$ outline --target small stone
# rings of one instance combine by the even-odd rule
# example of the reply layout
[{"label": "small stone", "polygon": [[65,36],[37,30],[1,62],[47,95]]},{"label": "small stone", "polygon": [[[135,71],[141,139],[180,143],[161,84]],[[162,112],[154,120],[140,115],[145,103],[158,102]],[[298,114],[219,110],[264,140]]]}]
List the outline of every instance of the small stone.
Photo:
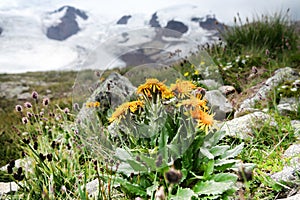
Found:
[{"label": "small stone", "polygon": [[226,85],[222,86],[218,88],[221,92],[223,95],[227,96],[227,95],[235,93],[235,91],[236,91],[234,87],[229,85]]}]

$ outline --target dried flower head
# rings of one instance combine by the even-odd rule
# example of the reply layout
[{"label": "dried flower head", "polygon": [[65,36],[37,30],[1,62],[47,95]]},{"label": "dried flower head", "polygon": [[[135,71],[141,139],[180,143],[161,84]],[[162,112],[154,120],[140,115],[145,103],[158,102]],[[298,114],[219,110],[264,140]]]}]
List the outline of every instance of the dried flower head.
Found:
[{"label": "dried flower head", "polygon": [[165,173],[165,176],[168,182],[172,184],[179,183],[182,177],[182,174],[180,170],[177,170],[173,168],[175,167],[171,167],[168,172]]}]

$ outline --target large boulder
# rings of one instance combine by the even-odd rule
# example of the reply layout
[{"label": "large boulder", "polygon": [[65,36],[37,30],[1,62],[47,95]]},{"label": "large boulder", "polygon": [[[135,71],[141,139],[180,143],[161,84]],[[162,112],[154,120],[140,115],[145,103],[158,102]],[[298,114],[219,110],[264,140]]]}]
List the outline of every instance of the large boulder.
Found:
[{"label": "large boulder", "polygon": [[85,12],[70,6],[64,6],[50,14],[57,14],[55,13],[65,12],[63,16],[60,19],[60,23],[57,24],[49,27],[48,26],[46,34],[48,38],[56,40],[62,41],[79,32],[80,28],[76,19],[78,17],[82,18],[82,19],[87,21],[88,17]]},{"label": "large boulder", "polygon": [[224,120],[228,114],[229,114],[233,111],[233,107],[231,104],[219,90],[213,90],[206,92],[205,98],[208,100],[208,104],[209,106],[215,114],[214,118],[217,120]]},{"label": "large boulder", "polygon": [[253,137],[254,129],[259,129],[263,127],[266,123],[270,126],[276,127],[277,125],[276,121],[269,115],[265,113],[261,112],[255,112],[243,116],[241,117],[235,118],[229,121],[224,122],[219,125],[220,127],[220,131],[225,131],[226,135],[235,137],[243,139],[250,139]]},{"label": "large boulder", "polygon": [[[135,93],[136,89],[129,80],[125,77],[117,73],[111,73],[106,79],[106,80],[102,83],[93,91],[92,95],[88,98],[86,102],[96,102],[94,101],[100,102],[100,105],[103,106],[109,107],[113,109],[115,108],[124,102],[129,100],[130,97]],[[77,116],[78,121],[84,122],[85,121],[96,121],[95,117],[97,117],[94,112],[94,110],[89,108],[84,104]]]}]

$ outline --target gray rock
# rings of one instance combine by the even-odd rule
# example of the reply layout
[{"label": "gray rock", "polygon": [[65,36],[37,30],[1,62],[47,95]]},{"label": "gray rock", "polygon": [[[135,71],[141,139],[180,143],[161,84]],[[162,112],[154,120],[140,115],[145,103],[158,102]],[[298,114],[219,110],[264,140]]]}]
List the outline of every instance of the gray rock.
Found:
[{"label": "gray rock", "polygon": [[212,79],[207,79],[203,80],[200,80],[199,83],[204,85],[210,90],[216,90],[221,87],[220,83],[219,83]]},{"label": "gray rock", "polygon": [[290,161],[289,165],[284,166],[283,170],[272,175],[270,177],[276,181],[282,181],[289,182],[297,180],[299,171],[300,169],[300,160],[299,156],[300,152],[300,144],[292,144],[284,153],[284,157],[287,158],[292,158]]},{"label": "gray rock", "polygon": [[25,92],[27,93],[24,93],[17,95],[17,99],[20,100],[27,100],[31,98],[31,94],[29,92]]},{"label": "gray rock", "polygon": [[0,199],[2,199],[2,197],[5,197],[5,193],[6,194],[13,191],[17,191],[18,189],[18,185],[14,182],[0,182]]},{"label": "gray rock", "polygon": [[[103,131],[101,124],[104,121],[99,121],[99,113],[105,115],[109,108],[113,109],[126,101],[129,101],[130,97],[135,93],[136,89],[126,77],[124,77],[117,73],[113,73],[108,76],[106,80],[97,87],[92,94],[86,101],[77,116],[77,121],[79,126],[80,134],[86,145],[92,149],[96,150],[97,146],[92,144],[102,144],[106,138],[101,134]],[[86,102],[94,102],[96,101],[100,102],[100,106],[101,112],[97,109],[90,108],[86,107]]]},{"label": "gray rock", "polygon": [[3,82],[5,83],[0,83],[0,98],[3,98],[10,99],[18,97],[18,95],[22,95],[21,94],[28,91],[29,89],[29,87],[28,86],[24,86],[19,83],[13,82]]},{"label": "gray rock", "polygon": [[273,118],[269,115],[262,112],[255,112],[243,116],[241,117],[235,118],[229,121],[221,123],[219,126],[220,126],[220,131],[225,131],[227,135],[237,137],[243,139],[249,139],[254,136],[253,135],[253,129],[260,129],[266,123],[267,123],[271,126],[276,126],[277,124]]},{"label": "gray rock", "polygon": [[294,144],[290,146],[284,153],[284,157],[291,157],[298,156],[300,153],[300,144]]},{"label": "gray rock", "polygon": [[298,111],[298,108],[300,100],[299,98],[292,97],[294,98],[281,98],[279,103],[277,107],[278,110],[281,115],[287,115],[295,113]]},{"label": "gray rock", "polygon": [[236,93],[234,92],[236,91],[234,87],[229,85],[225,85],[220,87],[219,86],[218,90],[221,91],[222,94],[226,96],[230,94]]},{"label": "gray rock", "polygon": [[214,118],[218,120],[223,120],[226,118],[226,114],[230,113],[233,111],[233,107],[232,106],[225,97],[219,90],[217,90],[207,91],[205,97],[208,101],[209,106],[215,114],[215,116]]},{"label": "gray rock", "polygon": [[86,189],[89,196],[90,197],[96,197],[96,196],[98,193],[99,186],[99,182],[98,179],[94,179],[96,180],[91,181],[86,184]]},{"label": "gray rock", "polygon": [[296,194],[296,195],[285,198],[279,199],[277,200],[299,200],[300,198],[300,194]]},{"label": "gray rock", "polygon": [[294,130],[294,134],[299,137],[300,133],[300,120],[292,120],[291,122],[291,126],[292,126]]},{"label": "gray rock", "polygon": [[246,108],[250,108],[254,106],[256,102],[266,99],[270,93],[274,91],[274,89],[282,83],[286,81],[293,81],[300,77],[299,76],[293,69],[289,67],[284,67],[286,68],[283,68],[276,70],[274,76],[270,77],[254,96],[242,102],[238,111],[237,112]]}]

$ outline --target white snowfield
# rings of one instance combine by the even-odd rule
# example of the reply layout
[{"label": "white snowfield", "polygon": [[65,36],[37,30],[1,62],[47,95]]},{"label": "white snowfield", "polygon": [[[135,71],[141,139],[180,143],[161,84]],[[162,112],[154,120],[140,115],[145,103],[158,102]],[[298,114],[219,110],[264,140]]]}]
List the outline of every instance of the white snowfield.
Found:
[{"label": "white snowfield", "polygon": [[[129,0],[125,3],[121,0],[113,0],[107,1],[94,0],[0,0],[0,27],[4,30],[0,36],[0,73],[20,73],[30,71],[41,71],[70,69],[77,70],[84,68],[91,68],[104,69],[110,67],[122,66],[125,63],[118,57],[129,50],[127,47],[152,40],[155,34],[154,29],[150,29],[149,22],[153,13],[157,12],[158,21],[162,27],[166,26],[167,22],[171,20],[181,21],[189,27],[188,32],[182,36],[198,44],[202,44],[208,41],[209,31],[202,29],[199,24],[191,21],[192,17],[202,18],[209,14],[216,14],[217,19],[228,24],[232,23],[233,16],[238,12],[243,13],[243,16],[251,16],[256,12],[275,9],[284,9],[297,1],[290,0],[275,0],[272,6],[262,1],[255,0],[251,3],[258,1],[263,9],[258,9],[252,6],[252,11],[246,4],[247,0],[228,0],[229,4],[220,5],[218,0],[207,1],[201,0],[171,0],[151,1]],[[88,19],[84,20],[79,17],[75,18],[81,30],[76,34],[63,41],[54,40],[47,38],[46,33],[47,28],[60,23],[60,18],[64,15],[64,11],[53,14],[52,12],[66,5],[74,7],[83,11],[88,15]],[[117,25],[116,21],[125,15],[131,15],[127,25]],[[165,45],[162,49],[166,50],[172,50],[179,47]],[[114,45],[124,39],[123,48]],[[300,10],[300,6],[294,7],[294,11]],[[126,36],[120,38],[123,33],[130,33]],[[182,47],[186,51],[190,50]],[[93,63],[93,59],[98,60]],[[95,48],[97,51],[95,55]]]}]

